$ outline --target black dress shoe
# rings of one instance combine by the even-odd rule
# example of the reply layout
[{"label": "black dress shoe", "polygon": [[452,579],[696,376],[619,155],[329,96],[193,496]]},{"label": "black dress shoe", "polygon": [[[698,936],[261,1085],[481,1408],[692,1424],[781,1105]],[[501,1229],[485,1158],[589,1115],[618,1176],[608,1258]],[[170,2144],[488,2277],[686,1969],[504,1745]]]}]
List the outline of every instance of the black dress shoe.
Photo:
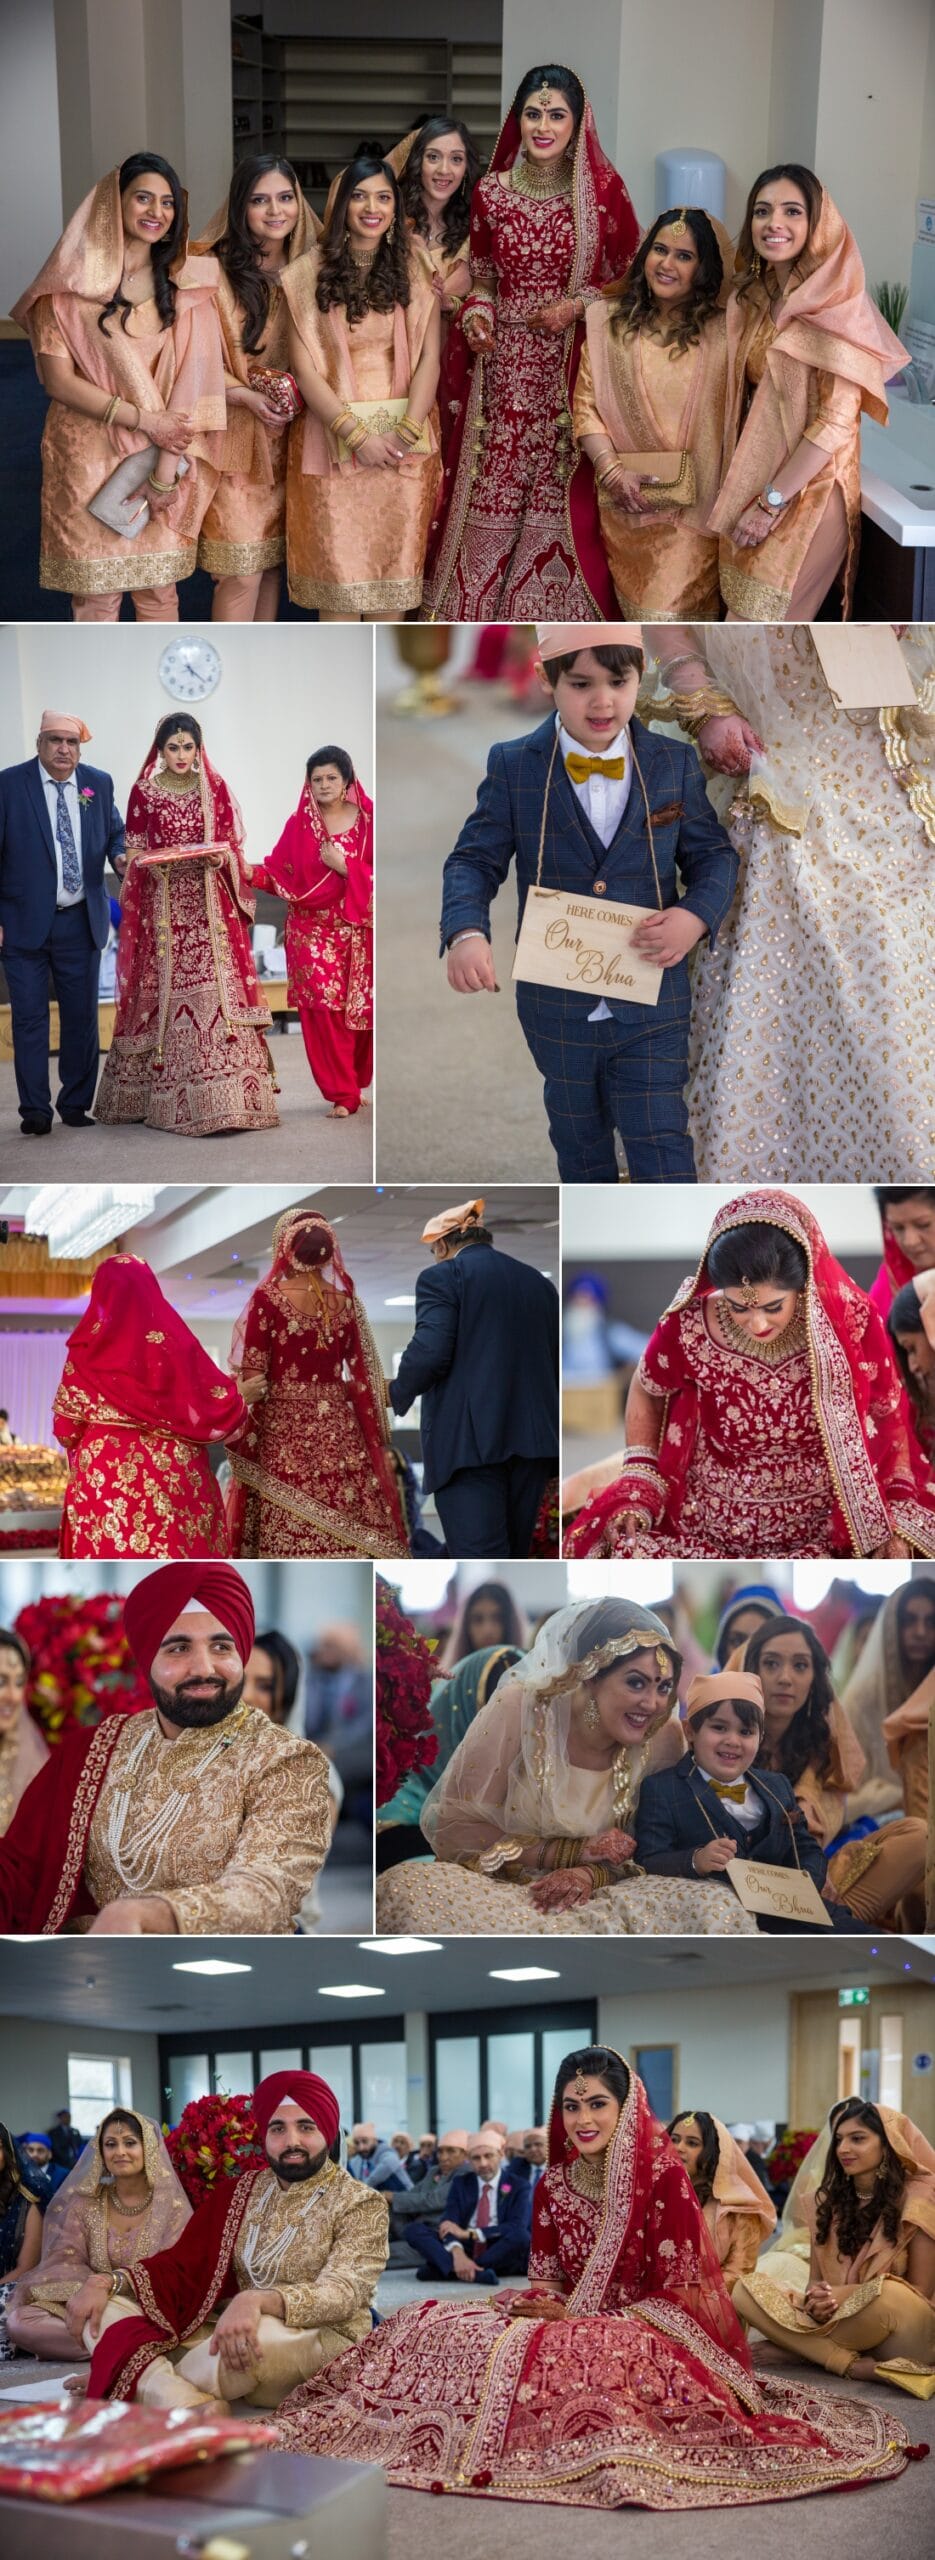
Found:
[{"label": "black dress shoe", "polygon": [[21,1126],[21,1133],[25,1136],[43,1136],[49,1134],[52,1126],[51,1118],[44,1118],[37,1115],[28,1115],[23,1118]]},{"label": "black dress shoe", "polygon": [[92,1117],[83,1112],[74,1113],[61,1111],[60,1116],[65,1126],[77,1128],[88,1128],[96,1125]]}]

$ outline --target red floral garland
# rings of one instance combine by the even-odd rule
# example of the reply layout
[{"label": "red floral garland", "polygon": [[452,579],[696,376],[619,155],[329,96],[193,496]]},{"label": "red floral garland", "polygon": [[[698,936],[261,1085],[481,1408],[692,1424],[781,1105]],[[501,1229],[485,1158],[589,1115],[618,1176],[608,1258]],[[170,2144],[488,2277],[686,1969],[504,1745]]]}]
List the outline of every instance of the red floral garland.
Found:
[{"label": "red floral garland", "polygon": [[432,1765],[437,1757],[438,1741],[427,1711],[431,1690],[434,1648],[405,1615],[390,1584],[378,1574],[376,1596],[376,1722],[375,1749],[377,1806],[389,1801],[410,1769]]},{"label": "red floral garland", "polygon": [[152,1704],[151,1692],[137,1666],[124,1633],[122,1595],[99,1594],[83,1599],[69,1593],[48,1596],[21,1609],[14,1626],[31,1652],[26,1703],[49,1743],[56,1743],[72,1728],[93,1728],[111,1711],[136,1712]]},{"label": "red floral garland", "polygon": [[42,1530],[24,1531],[0,1531],[0,1551],[19,1553],[41,1550],[53,1554],[58,1554],[58,1531],[54,1527]]},{"label": "red floral garland", "polygon": [[223,2096],[218,2094],[189,2102],[183,2110],[179,2123],[166,2134],[166,2145],[172,2165],[194,2209],[206,2199],[221,2178],[237,2179],[246,2169],[263,2163],[265,2155],[252,2113],[251,2095]]},{"label": "red floral garland", "polygon": [[787,2182],[791,2184],[817,2138],[817,2132],[813,2130],[790,2130],[776,2141],[764,2161],[770,2180],[777,2185]]},{"label": "red floral garland", "polygon": [[560,1480],[557,1476],[550,1480],[543,1495],[535,1527],[530,1553],[532,1557],[556,1559],[560,1556],[560,1535],[561,1523],[560,1500]]}]

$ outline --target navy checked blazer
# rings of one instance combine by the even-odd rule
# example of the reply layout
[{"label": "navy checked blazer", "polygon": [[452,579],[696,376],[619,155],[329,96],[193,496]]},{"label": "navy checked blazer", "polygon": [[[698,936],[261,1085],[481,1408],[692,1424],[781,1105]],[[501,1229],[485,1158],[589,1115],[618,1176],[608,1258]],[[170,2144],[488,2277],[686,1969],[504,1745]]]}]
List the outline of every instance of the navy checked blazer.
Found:
[{"label": "navy checked blazer", "polygon": [[694,1876],[693,1854],[717,1836],[735,1836],[740,1857],[771,1865],[801,1866],[822,1893],[827,1871],[826,1857],[806,1825],[789,1780],[777,1772],[759,1772],[755,1765],[746,1772],[747,1782],[761,1801],[764,1822],[752,1832],[738,1821],[731,1801],[717,1796],[689,1750],[677,1764],[643,1779],[635,1819],[637,1862],[651,1874]]},{"label": "navy checked blazer", "polygon": [[[540,727],[520,739],[494,745],[473,811],[444,865],[441,950],[461,931],[479,927],[489,937],[489,906],[516,859],[519,929],[528,888],[535,884],[544,792],[557,729],[551,711]],[[663,904],[678,903],[680,877],[689,907],[706,924],[711,944],[732,903],[739,867],[737,855],[708,798],[695,747],[657,735],[634,716],[629,733],[647,790]],[[657,908],[643,797],[635,770],[621,823],[610,845],[605,849],[578,800],[559,753],[552,770],[542,869],[542,886]],[[608,998],[611,1015],[634,1028],[688,1011],[689,971],[684,961],[665,971],[656,1007]],[[593,991],[534,990],[540,1010],[587,1019],[597,1000]]]}]

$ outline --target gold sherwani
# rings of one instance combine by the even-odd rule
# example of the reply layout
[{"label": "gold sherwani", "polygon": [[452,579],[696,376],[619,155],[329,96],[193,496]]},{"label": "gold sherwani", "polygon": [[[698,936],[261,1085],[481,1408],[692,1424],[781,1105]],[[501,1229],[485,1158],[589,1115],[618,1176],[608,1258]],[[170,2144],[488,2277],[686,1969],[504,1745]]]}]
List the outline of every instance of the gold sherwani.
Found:
[{"label": "gold sherwani", "polygon": [[348,2172],[330,2161],[315,2178],[282,2188],[272,2169],[265,2170],[253,2189],[232,2258],[238,2290],[278,2290],[283,2296],[285,2326],[290,2330],[339,2329],[350,2343],[370,2332],[370,2302],[388,2255],[388,2206],[386,2196],[355,2181]]},{"label": "gold sherwani", "polygon": [[330,1837],[326,1759],[316,1746],[275,1727],[260,1710],[241,1704],[223,1724],[166,1738],[154,1708],[127,1717],[111,1755],[90,1824],[84,1879],[98,1909],[120,1899],[158,1895],[172,1910],[179,1934],[290,1934],[303,1897],[323,1862]]}]

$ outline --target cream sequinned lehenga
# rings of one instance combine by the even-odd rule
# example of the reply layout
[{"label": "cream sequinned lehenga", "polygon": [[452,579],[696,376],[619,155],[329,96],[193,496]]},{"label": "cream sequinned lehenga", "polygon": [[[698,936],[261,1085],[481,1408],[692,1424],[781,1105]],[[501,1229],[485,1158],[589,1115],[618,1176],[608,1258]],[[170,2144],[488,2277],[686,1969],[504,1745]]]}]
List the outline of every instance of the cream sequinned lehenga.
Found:
[{"label": "cream sequinned lehenga", "polygon": [[536,1851],[542,1840],[584,1843],[612,1826],[632,1834],[632,1816],[643,1777],[682,1756],[682,1727],[667,1707],[648,1728],[642,1745],[624,1746],[607,1769],[577,1767],[568,1755],[572,1696],[584,1680],[630,1654],[652,1649],[677,1682],[680,1660],[660,1619],[627,1598],[565,1606],[548,1619],[532,1647],[476,1716],[421,1810],[421,1826],[435,1856],[401,1862],[377,1881],[377,1925],[389,1934],[532,1935],[753,1934],[756,1925],[717,1884],[645,1876],[630,1862],[616,1870],[579,1907],[543,1914],[529,1896]]},{"label": "cream sequinned lehenga", "polygon": [[707,628],[702,645],[715,681],[765,742],[747,788],[715,777],[709,789],[743,861],[734,903],[712,950],[706,940],[694,978],[689,1107],[698,1176],[702,1180],[926,1183],[935,1163],[935,1066],[929,1030],[929,975],[923,961],[935,931],[935,629],[918,625],[904,643],[918,695],[918,710],[848,713],[835,706],[807,626]]},{"label": "cream sequinned lehenga", "polygon": [[18,2283],[6,2318],[10,2337],[20,2352],[63,2362],[87,2361],[88,2349],[64,2327],[67,2304],[92,2274],[114,2274],[175,2243],[191,2217],[191,2205],[173,2168],[158,2126],[149,2117],[139,2117],[149,2200],[143,2212],[121,2217],[110,2203],[112,2185],[99,2144],[106,2116],[49,2204],[44,2217],[42,2254],[38,2264]]}]

